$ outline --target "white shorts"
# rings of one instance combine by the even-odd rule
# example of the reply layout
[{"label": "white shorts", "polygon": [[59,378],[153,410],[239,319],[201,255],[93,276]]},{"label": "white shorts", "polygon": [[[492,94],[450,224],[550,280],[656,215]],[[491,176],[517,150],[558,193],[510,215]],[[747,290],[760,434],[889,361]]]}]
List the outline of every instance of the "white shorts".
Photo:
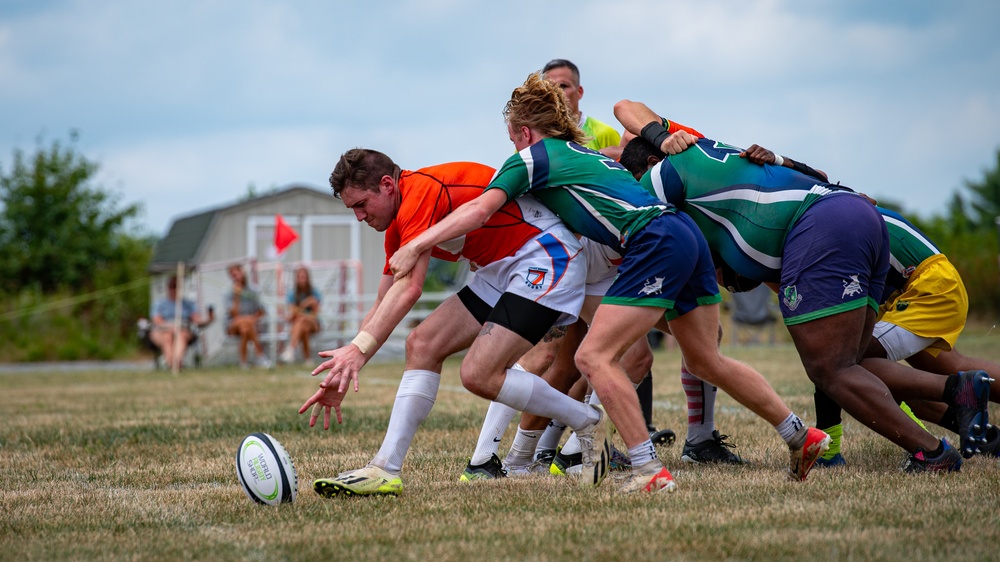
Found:
[{"label": "white shorts", "polygon": [[621,255],[611,248],[587,238],[581,240],[587,268],[587,272],[585,292],[586,296],[604,296],[617,276],[618,266],[622,260]]},{"label": "white shorts", "polygon": [[919,336],[893,323],[882,321],[877,321],[872,334],[879,342],[887,353],[887,357],[892,361],[898,361],[906,359],[917,353],[926,349],[939,339]]},{"label": "white shorts", "polygon": [[469,289],[491,307],[495,306],[503,293],[512,293],[551,309],[563,313],[555,325],[565,325],[575,322],[583,303],[586,274],[586,266],[580,241],[562,225],[547,230],[528,242],[514,255],[484,266],[475,271],[468,285]]}]

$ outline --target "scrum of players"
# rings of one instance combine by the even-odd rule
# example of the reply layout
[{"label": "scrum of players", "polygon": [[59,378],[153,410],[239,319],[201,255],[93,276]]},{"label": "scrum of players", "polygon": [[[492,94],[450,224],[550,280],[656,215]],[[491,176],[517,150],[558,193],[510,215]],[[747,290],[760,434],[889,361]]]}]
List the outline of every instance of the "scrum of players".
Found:
[{"label": "scrum of players", "polygon": [[[962,355],[953,347],[965,323],[969,303],[959,273],[930,240],[904,218],[810,166],[756,145],[744,150],[672,121],[639,101],[622,100],[613,110],[625,134],[581,112],[580,70],[570,61],[556,58],[513,90],[503,112],[515,153],[497,168],[457,161],[407,171],[377,150],[358,148],[343,153],[329,178],[333,193],[362,221],[385,235],[386,262],[377,297],[351,344],[321,353],[319,389],[299,409],[327,428],[348,393],[360,389],[360,372],[420,296],[430,258],[470,262],[473,272],[467,285],[436,308],[407,338],[404,370],[381,447],[366,466],[314,481],[314,491],[325,497],[401,494],[403,462],[415,433],[434,405],[444,359],[464,351],[459,374],[466,390],[491,401],[475,451],[460,481],[549,474],[575,477],[582,486],[599,487],[612,469],[625,470],[619,493],[673,492],[678,485],[658,456],[656,444],[669,443],[651,424],[648,387],[653,356],[646,335],[652,329],[672,334],[682,354],[681,376],[690,420],[681,459],[691,463],[746,464],[713,423],[717,388],[769,422],[789,448],[788,478],[803,482],[813,468],[843,466],[841,411],[903,449],[903,472],[959,471],[965,457],[1000,454],[1000,436],[987,417],[998,363]],[[809,427],[785,404],[758,370],[721,353],[720,286],[734,293],[764,285],[778,294],[780,312],[815,393],[817,427]],[[522,418],[505,459],[496,454],[501,435],[518,411]],[[921,419],[958,434],[955,442],[930,434]],[[617,432],[626,450],[611,445]],[[566,427],[573,433],[558,447]]]}]

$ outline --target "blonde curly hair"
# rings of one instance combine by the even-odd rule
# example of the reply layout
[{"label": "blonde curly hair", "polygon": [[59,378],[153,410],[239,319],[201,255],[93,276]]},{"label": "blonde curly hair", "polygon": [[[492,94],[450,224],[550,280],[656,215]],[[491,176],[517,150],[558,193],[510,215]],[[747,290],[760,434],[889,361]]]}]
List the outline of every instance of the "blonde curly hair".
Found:
[{"label": "blonde curly hair", "polygon": [[525,126],[536,130],[545,136],[574,142],[582,145],[590,140],[579,127],[561,89],[555,84],[543,78],[540,72],[531,73],[524,83],[513,90],[512,94],[503,111],[504,119],[515,129]]}]

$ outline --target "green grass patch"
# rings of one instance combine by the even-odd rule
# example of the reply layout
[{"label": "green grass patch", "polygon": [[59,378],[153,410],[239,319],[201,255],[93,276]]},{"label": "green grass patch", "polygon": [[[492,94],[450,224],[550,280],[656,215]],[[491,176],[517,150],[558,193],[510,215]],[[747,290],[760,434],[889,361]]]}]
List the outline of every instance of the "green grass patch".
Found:
[{"label": "green grass patch", "polygon": [[[862,559],[867,560],[994,560],[1000,535],[1000,460],[973,457],[958,474],[908,476],[897,471],[903,452],[854,421],[846,419],[844,453],[850,464],[846,469],[816,470],[804,484],[784,480],[787,451],[773,429],[724,395],[719,396],[716,423],[753,465],[739,468],[688,466],[679,461],[686,420],[677,351],[660,351],[655,362],[655,423],[677,431],[679,443],[659,452],[679,483],[678,492],[664,497],[617,496],[613,480],[596,490],[581,489],[564,478],[542,477],[461,485],[457,480],[473,448],[488,403],[461,389],[457,362],[447,363],[436,406],[415,438],[404,468],[405,493],[399,498],[323,499],[311,491],[311,481],[365,465],[380,446],[402,368],[400,364],[374,364],[362,371],[361,392],[344,400],[344,424],[324,433],[295,412],[319,383],[302,368],[283,367],[273,371],[224,369],[189,370],[175,376],[165,372],[0,373],[0,463],[0,558],[23,560],[674,560]],[[245,434],[265,430],[281,441],[295,461],[300,481],[298,501],[275,509],[252,504],[240,490],[234,467],[236,449]],[[729,354],[758,368],[799,415],[813,420],[812,389],[790,344],[726,349]],[[959,345],[964,354],[996,358],[997,334],[966,336]],[[514,424],[500,447],[506,452]]]}]

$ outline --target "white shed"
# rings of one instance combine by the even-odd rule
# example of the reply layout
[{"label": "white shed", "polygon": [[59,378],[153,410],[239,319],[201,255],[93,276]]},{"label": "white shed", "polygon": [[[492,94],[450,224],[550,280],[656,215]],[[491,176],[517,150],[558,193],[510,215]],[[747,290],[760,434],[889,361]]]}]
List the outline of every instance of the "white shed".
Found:
[{"label": "white shed", "polygon": [[[340,325],[328,326],[326,332],[333,337],[356,327],[344,325],[344,318],[356,320],[367,308],[366,297],[376,293],[384,262],[383,235],[356,220],[355,214],[328,192],[301,185],[294,185],[273,193],[181,217],[173,222],[167,234],[156,246],[149,270],[154,277],[151,287],[151,302],[155,303],[166,295],[166,280],[182,266],[185,274],[182,295],[194,301],[203,313],[212,305],[219,312],[215,322],[205,329],[198,344],[208,362],[225,362],[234,350],[223,331],[223,298],[231,286],[225,269],[232,263],[243,263],[252,284],[264,298],[268,313],[269,340],[281,339],[279,312],[294,267],[303,263],[311,269],[313,285],[324,295],[323,317],[338,315]],[[280,215],[300,236],[280,257],[275,257],[273,246],[276,215]]]}]

